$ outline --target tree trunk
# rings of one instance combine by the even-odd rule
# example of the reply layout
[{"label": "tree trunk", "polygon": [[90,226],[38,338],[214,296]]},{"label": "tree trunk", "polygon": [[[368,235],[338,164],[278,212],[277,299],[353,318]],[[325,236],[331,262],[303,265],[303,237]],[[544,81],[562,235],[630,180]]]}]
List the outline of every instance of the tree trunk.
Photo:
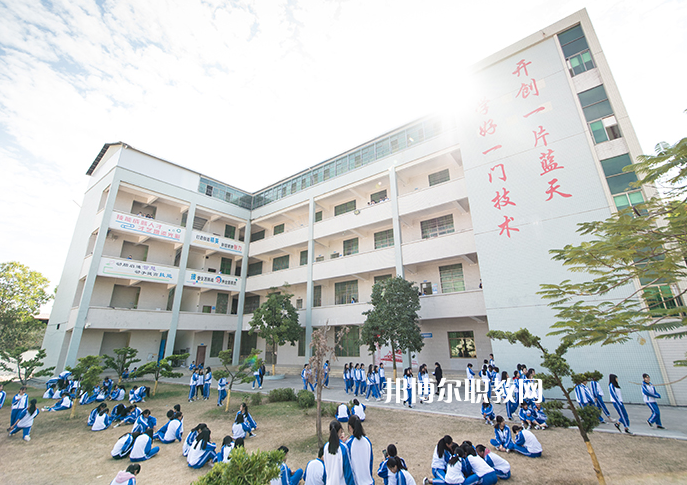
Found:
[{"label": "tree trunk", "polygon": [[79,398],[78,393],[75,393],[75,398],[73,402],[69,419],[71,420],[72,419],[75,417],[75,413],[78,400],[79,401],[78,396]]},{"label": "tree trunk", "polygon": [[122,374],[119,374],[118,379],[118,384],[116,385],[120,385],[122,381]]},{"label": "tree trunk", "polygon": [[277,346],[276,342],[274,343],[273,344],[273,353],[272,372],[272,376],[275,376],[276,374],[276,370],[277,350]]},{"label": "tree trunk", "polygon": [[155,383],[152,393],[152,396],[154,396],[156,395],[156,391],[158,386],[158,381],[156,378]]},{"label": "tree trunk", "polygon": [[228,389],[227,392],[225,410],[225,412],[228,412],[229,408],[230,397],[231,393],[231,389]]},{"label": "tree trunk", "polygon": [[320,448],[324,445],[322,433],[322,426],[321,405],[322,387],[324,384],[324,371],[322,367],[322,369],[318,368],[318,379],[316,393],[317,406],[316,427],[317,434],[318,440],[318,447]]},{"label": "tree trunk", "polygon": [[395,355],[395,346],[392,340],[391,345],[393,368],[393,381],[395,384],[397,377],[397,365]]}]

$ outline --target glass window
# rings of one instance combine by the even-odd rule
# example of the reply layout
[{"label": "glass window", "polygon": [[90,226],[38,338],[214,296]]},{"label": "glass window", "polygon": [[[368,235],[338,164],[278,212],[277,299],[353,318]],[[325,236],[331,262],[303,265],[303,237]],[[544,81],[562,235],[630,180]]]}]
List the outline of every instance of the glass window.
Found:
[{"label": "glass window", "polygon": [[449,170],[447,169],[428,175],[429,182],[429,186],[433,186],[450,180]]},{"label": "glass window", "polygon": [[338,216],[348,212],[353,211],[356,209],[356,202],[357,201],[353,200],[337,206],[335,206],[335,216]]},{"label": "glass window", "polygon": [[385,280],[393,278],[391,274],[387,274],[385,275],[374,276],[374,284],[376,284]]},{"label": "glass window", "polygon": [[253,349],[257,348],[257,334],[250,334],[249,331],[242,331],[240,349],[240,354],[241,358],[248,357]]},{"label": "glass window", "polygon": [[375,159],[375,146],[374,144],[370,144],[362,149],[362,165],[366,165],[374,161]]},{"label": "glass window", "polygon": [[439,267],[442,293],[447,293],[461,291],[465,291],[465,287],[462,264],[456,264],[452,265]]},{"label": "glass window", "polygon": [[393,246],[394,242],[393,229],[387,229],[389,230],[382,231],[374,234],[374,239],[375,249],[378,249]]},{"label": "glass window", "polygon": [[589,124],[593,137],[596,144],[603,142],[608,141],[608,138],[602,121],[597,121]]},{"label": "glass window", "polygon": [[226,224],[228,225],[225,225],[224,237],[232,239],[236,239],[235,238],[236,227],[231,225]]},{"label": "glass window", "polygon": [[389,155],[390,151],[389,138],[384,139],[375,143],[375,147],[376,153],[376,159],[380,159],[385,157]]},{"label": "glass window", "polygon": [[449,344],[450,358],[476,358],[476,349],[474,339],[474,331],[460,331],[458,332],[448,332],[448,340]]},{"label": "glass window", "polygon": [[313,287],[313,307],[318,307],[322,306],[322,287],[319,285]]},{"label": "glass window", "polygon": [[229,295],[225,293],[218,293],[216,301],[216,313],[222,314],[226,314],[228,310],[228,303]]},{"label": "glass window", "polygon": [[221,260],[220,268],[220,272],[223,274],[231,274],[232,261],[231,259],[222,257]]},{"label": "glass window", "polygon": [[425,221],[421,221],[421,230],[423,239],[427,239],[454,232],[453,215],[448,213],[448,215]]},{"label": "glass window", "polygon": [[285,255],[285,256],[278,257],[273,259],[273,266],[272,271],[277,271],[290,268],[289,267],[289,255]]},{"label": "glass window", "polygon": [[355,280],[348,281],[335,283],[335,304],[341,304],[358,303],[358,282],[359,281]]},{"label": "glass window", "polygon": [[258,275],[262,274],[262,261],[258,261],[260,262],[250,263],[248,266],[247,276],[249,277],[251,276]]},{"label": "glass window", "polygon": [[606,178],[610,190],[612,194],[616,194],[627,191],[631,190],[630,183],[637,181],[636,173],[632,172],[622,174]]},{"label": "glass window", "polygon": [[417,124],[411,127],[406,130],[406,134],[407,146],[409,147],[420,142],[424,141],[424,132],[422,123]]},{"label": "glass window", "polygon": [[565,45],[584,36],[582,28],[580,24],[578,25],[558,34],[559,41],[561,45]]},{"label": "glass window", "polygon": [[209,357],[213,358],[219,356],[219,353],[223,350],[224,336],[225,332],[221,331],[213,331],[212,333],[210,350]]},{"label": "glass window", "polygon": [[315,214],[315,222],[320,222],[322,219],[322,211],[317,211]]},{"label": "glass window", "polygon": [[306,250],[300,252],[300,265],[304,265],[308,264],[308,251]]},{"label": "glass window", "polygon": [[340,345],[336,347],[335,353],[337,357],[360,357],[359,332],[359,327],[355,326],[350,326],[348,332],[343,337],[339,337],[344,330],[344,327],[336,326],[335,328],[335,342],[341,338]]},{"label": "glass window", "polygon": [[344,156],[336,160],[336,174],[339,175],[346,173],[349,169],[348,160],[348,156]]},{"label": "glass window", "polygon": [[285,228],[285,224],[283,223],[275,226],[274,225],[273,231],[273,235],[277,235],[283,233],[284,233]]},{"label": "glass window", "polygon": [[355,254],[359,252],[358,238],[354,238],[349,240],[345,240],[343,243],[343,255],[345,256]]},{"label": "glass window", "polygon": [[376,203],[381,201],[382,200],[387,198],[387,193],[386,189],[381,191],[371,194],[370,198],[371,202],[372,202]]},{"label": "glass window", "polygon": [[607,177],[624,173],[623,168],[627,166],[632,165],[632,161],[629,154],[624,154],[618,156],[603,160],[601,160],[602,167],[604,172]]},{"label": "glass window", "polygon": [[362,150],[358,150],[348,155],[349,165],[351,169],[359,167],[362,165]]},{"label": "glass window", "polygon": [[244,314],[249,314],[253,312],[260,307],[260,298],[259,294],[254,296],[245,296],[244,305]]},{"label": "glass window", "polygon": [[264,239],[265,237],[265,230],[262,230],[251,234],[251,238],[250,241],[253,242]]},{"label": "glass window", "polygon": [[[670,310],[670,309],[683,306],[683,302],[680,296],[674,296],[673,292],[670,285],[659,285],[644,288],[644,298],[650,310]],[[659,311],[654,314],[652,311],[652,316],[658,317],[663,316]],[[671,316],[680,316],[680,313],[676,312],[675,314],[671,314]]]},{"label": "glass window", "polygon": [[391,153],[395,153],[402,150],[406,148],[406,141],[405,132],[400,132],[390,137],[390,143]]},{"label": "glass window", "polygon": [[305,345],[306,343],[305,328],[301,327],[300,332],[300,337],[298,341],[298,356],[300,357],[304,357],[305,355]]}]

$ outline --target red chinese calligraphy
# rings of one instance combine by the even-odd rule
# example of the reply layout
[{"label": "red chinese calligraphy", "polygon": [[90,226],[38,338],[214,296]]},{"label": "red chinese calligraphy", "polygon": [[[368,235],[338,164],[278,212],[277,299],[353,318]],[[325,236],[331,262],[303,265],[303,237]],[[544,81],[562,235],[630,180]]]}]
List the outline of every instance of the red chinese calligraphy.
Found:
[{"label": "red chinese calligraphy", "polygon": [[489,119],[489,120],[484,122],[482,126],[479,128],[479,132],[480,136],[485,136],[488,134],[494,134],[497,126],[494,122],[493,124],[493,119]]},{"label": "red chinese calligraphy", "polygon": [[496,164],[490,169],[490,173],[488,175],[490,184],[492,181],[492,172],[498,167],[500,168],[501,172],[501,176],[496,178],[498,178],[503,181],[506,181],[507,179],[505,172],[505,169],[503,164]]},{"label": "red chinese calligraphy", "polygon": [[527,66],[531,64],[531,62],[528,62],[523,59],[516,64],[516,69],[512,74],[516,75],[519,77],[521,73],[521,70],[524,70],[525,75],[528,75]]},{"label": "red chinese calligraphy", "polygon": [[498,226],[501,230],[499,234],[499,235],[503,235],[504,231],[509,239],[511,237],[510,232],[512,231],[519,232],[519,229],[511,227],[509,225],[513,220],[514,222],[514,218],[506,216],[504,216],[505,220],[502,224],[498,225]]},{"label": "red chinese calligraphy", "polygon": [[489,101],[487,98],[483,98],[479,100],[478,105],[476,109],[476,112],[486,115],[488,113],[489,109],[488,105]]},{"label": "red chinese calligraphy", "polygon": [[543,141],[544,146],[548,146],[546,138],[549,134],[540,124],[538,133],[536,130],[532,130],[535,137],[535,143],[534,147],[537,147],[540,140]]},{"label": "red chinese calligraphy", "polygon": [[482,152],[483,154],[484,155],[485,155],[490,152],[498,149],[502,148],[502,145],[496,145],[487,150]]},{"label": "red chinese calligraphy", "polygon": [[498,190],[496,192],[496,197],[491,201],[494,202],[494,207],[500,210],[507,205],[511,205],[515,206],[516,204],[510,200],[509,193],[510,193],[504,186],[503,190],[503,194],[500,194]]},{"label": "red chinese calligraphy", "polygon": [[560,185],[555,185],[558,181],[559,180],[555,178],[548,182],[550,187],[546,190],[546,194],[550,195],[549,196],[549,198],[545,200],[548,201],[552,199],[554,194],[557,194],[565,198],[572,197],[572,195],[571,194],[567,194],[557,191],[560,187]]},{"label": "red chinese calligraphy", "polygon": [[536,79],[532,78],[530,83],[522,83],[520,89],[516,95],[516,99],[519,95],[525,100],[530,94],[532,95],[539,96],[539,92],[536,83]]},{"label": "red chinese calligraphy", "polygon": [[540,176],[557,169],[563,169],[564,167],[557,164],[554,160],[553,150],[549,148],[548,152],[542,152],[540,158],[543,171]]},{"label": "red chinese calligraphy", "polygon": [[528,118],[530,115],[535,114],[546,109],[544,106],[542,106],[538,108],[527,114],[523,115],[524,118]]}]

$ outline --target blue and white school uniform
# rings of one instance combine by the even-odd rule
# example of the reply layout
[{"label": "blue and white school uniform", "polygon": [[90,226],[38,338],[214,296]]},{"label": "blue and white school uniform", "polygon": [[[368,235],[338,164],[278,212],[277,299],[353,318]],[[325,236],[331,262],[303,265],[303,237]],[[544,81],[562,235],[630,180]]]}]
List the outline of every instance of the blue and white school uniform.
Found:
[{"label": "blue and white school uniform", "polygon": [[187,456],[190,449],[190,448],[195,441],[196,438],[198,434],[198,431],[191,431],[184,442],[183,446],[182,447],[182,452],[183,456]]},{"label": "blue and white school uniform", "polygon": [[159,447],[152,447],[152,439],[145,433],[138,436],[134,441],[133,446],[129,455],[130,461],[137,462],[144,461],[149,459],[159,452]]},{"label": "blue and white school uniform", "polygon": [[239,413],[243,415],[244,424],[247,424],[249,428],[249,432],[257,428],[257,424],[250,413],[245,413],[245,414],[240,411],[238,411],[236,415],[238,417]]},{"label": "blue and white school uniform", "polygon": [[411,474],[405,469],[399,469],[396,474],[396,483],[399,485],[416,485],[415,481]]},{"label": "blue and white school uniform", "polygon": [[144,402],[144,398],[146,397],[146,389],[144,386],[140,386],[142,387],[138,387],[135,391],[130,392],[130,396],[129,399],[130,403],[134,404],[135,403]]},{"label": "blue and white school uniform", "polygon": [[466,378],[470,381],[474,380],[475,376],[475,373],[473,369],[469,367],[466,367]]},{"label": "blue and white school uniform", "polygon": [[541,445],[532,432],[527,430],[521,430],[516,436],[514,440],[514,449],[523,455],[535,458],[540,457],[543,451]]},{"label": "blue and white school uniform", "polygon": [[368,373],[366,377],[366,381],[368,386],[367,391],[366,399],[369,399],[370,394],[372,394],[374,399],[379,397],[379,396],[376,389],[374,378],[374,374],[372,373]]},{"label": "blue and white school uniform", "polygon": [[385,392],[386,386],[385,370],[384,366],[379,368],[380,388],[380,392],[383,393]]},{"label": "blue and white school uniform", "polygon": [[131,432],[133,433],[137,432],[142,433],[150,427],[154,427],[150,419],[152,416],[145,417],[141,414],[137,417]]},{"label": "blue and white school uniform", "polygon": [[198,381],[198,374],[194,373],[191,376],[189,386],[190,384],[189,398],[188,396],[189,401],[193,400],[195,398],[196,388]]},{"label": "blue and white school uniform", "polygon": [[359,417],[361,422],[364,422],[366,417],[365,411],[366,407],[364,404],[357,404],[359,405],[354,405],[352,409],[352,415],[355,415]]},{"label": "blue and white school uniform", "polygon": [[508,397],[508,393],[512,391],[512,396],[513,400],[505,402],[506,412],[508,419],[512,421],[513,419],[513,414],[517,411],[519,404],[519,391],[518,380],[512,380],[510,385],[504,382],[503,388],[506,393],[506,397]]},{"label": "blue and white school uniform", "polygon": [[59,411],[66,410],[71,408],[73,404],[71,399],[70,398],[69,394],[65,394],[59,402],[49,409],[49,411]]},{"label": "blue and white school uniform", "polygon": [[135,407],[123,420],[122,418],[122,424],[131,424],[135,423],[138,418],[142,413],[142,412],[139,407]]},{"label": "blue and white school uniform", "polygon": [[490,397],[491,395],[491,381],[490,376],[488,371],[480,370],[479,375],[482,381],[484,387],[487,391],[487,396]]},{"label": "blue and white school uniform", "polygon": [[103,414],[98,414],[95,418],[94,422],[91,429],[93,431],[99,431],[107,429],[111,425],[112,419],[108,413],[101,413]]},{"label": "blue and white school uniform", "polygon": [[[43,395],[43,399],[52,399],[54,395],[55,391],[53,388],[48,388]],[[1,405],[0,407],[1,409]]]},{"label": "blue and white school uniform", "polygon": [[526,411],[524,408],[520,408],[519,415],[520,418],[523,424],[523,426],[525,426],[529,427],[529,425],[528,421],[530,422],[535,421],[532,410],[528,408]]},{"label": "blue and white school uniform", "polygon": [[[384,480],[384,485],[396,485],[396,474],[389,472],[388,467],[388,456],[384,461],[380,463],[377,471],[377,475]],[[396,459],[401,461],[402,468],[407,468],[405,461],[401,458],[397,456]]]},{"label": "blue and white school uniform", "polygon": [[297,485],[300,481],[303,475],[303,470],[299,469],[292,473],[290,469],[283,461],[280,467],[280,473],[278,477],[270,481],[270,485]]},{"label": "blue and white school uniform", "polygon": [[235,422],[232,426],[232,438],[235,440],[239,438],[245,438],[250,431],[250,426],[246,423],[237,423]]},{"label": "blue and white school uniform", "polygon": [[107,388],[101,387],[99,392],[96,396],[95,401],[97,402],[101,402],[105,401],[108,395],[108,391]]},{"label": "blue and white school uniform", "polygon": [[24,439],[30,438],[30,432],[33,425],[34,420],[41,411],[37,408],[30,415],[27,409],[22,410],[19,414],[14,428],[9,434],[10,436],[22,430]]},{"label": "blue and white school uniform", "polygon": [[327,485],[357,485],[355,479],[352,469],[349,448],[339,439],[339,447],[336,454],[329,454],[329,445],[327,442],[324,446],[323,460],[325,467],[327,478]]},{"label": "blue and white school uniform", "polygon": [[661,395],[656,391],[654,386],[650,383],[648,384],[644,382],[642,384],[642,392],[644,401],[650,409],[652,413],[650,417],[647,422],[650,424],[655,424],[662,427],[659,408],[656,399],[661,398]]},{"label": "blue and white school uniform", "polygon": [[[260,368],[256,368],[253,372],[254,379],[252,383],[252,389],[255,389],[256,385],[259,389],[261,387],[260,378]],[[302,377],[303,375],[303,371],[302,371]]]},{"label": "blue and white school uniform", "polygon": [[99,410],[98,406],[91,411],[87,420],[87,425],[89,426],[93,426],[94,423],[99,411]]},{"label": "blue and white school uniform", "polygon": [[178,419],[172,419],[161,428],[153,435],[153,439],[156,439],[166,444],[171,444],[178,440],[180,442],[182,441],[183,429],[182,422]]},{"label": "blue and white school uniform", "polygon": [[503,430],[495,426],[495,438],[490,440],[491,444],[496,447],[502,446],[507,449],[513,449],[513,443],[511,435],[511,431],[509,427],[505,425]]},{"label": "blue and white school uniform", "polygon": [[6,391],[2,390],[1,392],[0,390],[0,410],[3,407],[6,399]]},{"label": "blue and white school uniform", "polygon": [[351,465],[355,479],[357,485],[372,485],[374,482],[373,475],[373,454],[371,442],[365,435],[358,439],[351,435],[346,444],[350,453]]},{"label": "blue and white school uniform", "polygon": [[413,378],[409,376],[405,376],[404,378],[407,391],[408,394],[407,401],[406,401],[409,407],[412,407],[412,393],[413,391],[412,386],[413,382]]},{"label": "blue and white school uniform", "polygon": [[111,392],[110,396],[110,400],[115,401],[123,401],[126,394],[124,390],[125,389],[117,388]]},{"label": "blue and white school uniform", "polygon": [[349,388],[349,371],[347,370],[345,370],[342,377],[344,381],[345,389],[346,394],[348,394]]},{"label": "blue and white school uniform", "polygon": [[210,387],[212,383],[212,372],[209,372],[205,374],[204,379],[203,396],[205,400],[209,399],[210,393]]},{"label": "blue and white school uniform", "polygon": [[451,457],[450,451],[444,450],[443,456],[439,458],[438,451],[438,446],[435,446],[432,457],[432,461],[431,465],[432,471],[433,476],[443,481],[445,477],[447,465]]},{"label": "blue and white school uniform", "polygon": [[[580,407],[586,407],[594,404],[594,398],[591,392],[588,387],[581,383],[574,387],[576,399]],[[603,418],[600,414],[599,420],[602,424],[604,422]]]},{"label": "blue and white school uniform", "polygon": [[361,395],[366,393],[367,389],[367,380],[366,375],[367,373],[364,367],[360,367],[358,370],[358,379],[360,383],[360,393]]},{"label": "blue and white school uniform", "polygon": [[227,394],[226,385],[227,387],[227,379],[225,378],[220,378],[218,382],[218,400],[217,404],[218,406],[222,405],[224,399],[226,398]]},{"label": "blue and white school uniform", "polygon": [[467,455],[465,460],[474,473],[479,478],[476,480],[472,480],[468,479],[468,483],[472,484],[491,485],[496,485],[498,478],[496,471],[483,459],[479,456],[475,455]]},{"label": "blue and white school uniform", "polygon": [[604,395],[601,387],[598,382],[594,380],[590,380],[589,383],[591,389],[591,393],[594,399],[595,404],[599,409],[606,417],[610,417],[610,414],[603,400]]},{"label": "blue and white school uniform", "polygon": [[313,460],[309,461],[305,468],[303,475],[304,485],[325,485],[326,481],[326,472],[324,462],[318,458]]},{"label": "blue and white school uniform", "polygon": [[532,415],[535,420],[538,424],[546,424],[547,418],[547,416],[543,409],[535,407],[534,406],[532,410]]},{"label": "blue and white school uniform", "polygon": [[609,383],[609,395],[615,409],[619,416],[619,421],[625,428],[629,428],[630,424],[628,415],[623,402],[620,388],[616,388],[612,383]]},{"label": "blue and white school uniform", "polygon": [[111,452],[111,456],[115,459],[122,459],[127,457],[130,453],[133,446],[134,441],[133,437],[131,433],[127,433],[127,434],[119,438],[115,444]]},{"label": "blue and white school uniform", "polygon": [[496,395],[498,399],[504,399],[505,397],[505,392],[504,388],[505,382],[503,381],[498,373],[495,373],[495,376],[493,380],[493,384],[495,395]]},{"label": "blue and white school uniform", "polygon": [[223,445],[219,452],[215,456],[214,462],[219,463],[219,462],[226,463],[230,462],[230,455],[233,450],[235,446],[234,442],[227,445]]},{"label": "blue and white school uniform", "polygon": [[108,378],[109,379],[104,380],[102,384],[103,384],[102,387],[105,388],[109,394],[112,390],[114,384],[112,380]]},{"label": "blue and white school uniform", "polygon": [[86,392],[83,393],[79,399],[79,404],[82,405],[87,405],[92,403],[95,402],[95,399],[97,396],[95,389],[94,389],[92,393]]},{"label": "blue and white school uniform", "polygon": [[[308,384],[308,376],[305,368],[303,368],[301,374],[301,376],[303,384],[303,390],[307,390]],[[254,383],[258,378],[257,374],[255,377]]]},{"label": "blue and white school uniform", "polygon": [[329,385],[329,380],[330,368],[329,364],[325,363],[323,367],[324,367],[324,384],[323,382],[324,387],[328,387]]},{"label": "blue and white school uniform", "polygon": [[504,459],[496,453],[491,452],[485,456],[485,460],[488,465],[494,469],[496,473],[498,478],[504,480],[509,479],[511,475],[511,468],[509,462]]},{"label": "blue and white school uniform", "polygon": [[10,426],[13,426],[17,420],[20,413],[24,410],[28,408],[28,394],[22,394],[24,395],[17,394],[13,397],[11,407]]},{"label": "blue and white school uniform", "polygon": [[494,411],[493,406],[490,402],[487,407],[481,407],[481,413],[484,419],[490,421],[494,420],[495,419],[495,415]]},{"label": "blue and white school uniform", "polygon": [[350,416],[350,412],[348,408],[345,404],[344,405],[343,403],[338,406],[337,410],[336,419],[340,422],[344,423],[348,422]]},{"label": "blue and white school uniform", "polygon": [[199,469],[208,463],[212,463],[216,455],[215,449],[217,444],[209,442],[203,443],[196,440],[190,448],[187,457],[188,466],[192,468]]}]

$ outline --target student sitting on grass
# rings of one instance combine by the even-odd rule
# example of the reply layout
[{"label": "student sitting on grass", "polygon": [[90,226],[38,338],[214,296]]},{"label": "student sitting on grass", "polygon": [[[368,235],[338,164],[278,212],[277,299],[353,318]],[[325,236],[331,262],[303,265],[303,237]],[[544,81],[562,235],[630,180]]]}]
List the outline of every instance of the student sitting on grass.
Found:
[{"label": "student sitting on grass", "polygon": [[168,410],[167,416],[169,420],[159,431],[155,433],[153,438],[158,440],[166,444],[171,444],[178,440],[180,442],[182,441],[183,427],[182,422],[183,416],[180,411],[178,413],[172,410]]},{"label": "student sitting on grass", "polygon": [[494,412],[493,405],[488,401],[482,403],[481,413],[484,420],[485,420],[485,424],[492,425],[495,418],[495,414]]},{"label": "student sitting on grass", "polygon": [[253,418],[248,411],[247,405],[244,401],[240,406],[239,412],[238,410],[237,415],[242,414],[243,416],[243,422],[249,426],[249,430],[248,431],[251,437],[257,436],[253,432],[253,430],[257,429],[257,424]]},{"label": "student sitting on grass", "polygon": [[357,399],[353,399],[353,405],[352,412],[351,414],[356,416],[361,420],[359,421],[364,422],[366,417],[365,411],[366,407],[365,405],[360,403]]},{"label": "student sitting on grass", "polygon": [[344,423],[348,422],[350,416],[350,412],[346,404],[342,403],[338,406],[336,416],[337,421]]},{"label": "student sitting on grass", "polygon": [[132,449],[129,455],[130,461],[135,462],[144,461],[149,459],[156,455],[159,451],[159,447],[152,447],[152,438],[153,432],[152,428],[148,428],[145,432],[141,433],[134,441]]},{"label": "student sitting on grass", "polygon": [[490,443],[498,450],[508,453],[513,447],[513,443],[510,428],[507,426],[503,417],[499,415],[496,418],[496,423],[494,427],[495,433],[495,439],[490,440]]},{"label": "student sitting on grass", "polygon": [[304,474],[303,470],[299,468],[293,472],[290,469],[286,464],[289,449],[285,446],[279,446],[278,451],[284,452],[284,460],[280,466],[280,476],[270,481],[270,485],[297,485],[300,481]]},{"label": "student sitting on grass", "polygon": [[395,475],[396,479],[396,483],[399,485],[416,485],[415,481],[411,474],[406,470],[401,468],[397,459],[393,457],[388,459],[387,465],[390,473]]},{"label": "student sitting on grass", "polygon": [[542,403],[535,403],[532,408],[533,416],[539,428],[543,429],[547,429],[548,425],[546,422],[547,418],[546,414],[542,408]]},{"label": "student sitting on grass", "polygon": [[120,471],[117,475],[113,480],[110,485],[136,485],[136,477],[139,473],[141,468],[139,464],[132,464],[127,467],[126,471]]},{"label": "student sitting on grass", "polygon": [[230,455],[233,450],[235,446],[235,442],[231,436],[228,435],[224,437],[220,451],[215,456],[214,462],[219,462],[228,463],[230,459]]},{"label": "student sitting on grass", "polygon": [[108,399],[112,401],[123,401],[126,395],[125,387],[120,385],[119,386],[115,386],[115,387],[110,394]]},{"label": "student sitting on grass", "polygon": [[132,432],[143,432],[149,428],[155,428],[157,422],[156,418],[152,417],[149,409],[146,409],[138,416],[135,422],[133,427]]},{"label": "student sitting on grass", "polygon": [[43,411],[59,411],[66,410],[71,408],[73,404],[71,397],[68,393],[65,393],[61,399],[61,400],[57,402],[54,406],[49,408],[44,406]]},{"label": "student sitting on grass", "polygon": [[199,423],[196,427],[192,429],[183,444],[182,448],[182,452],[183,456],[187,456],[189,451],[197,436],[199,432],[208,427],[205,423]]},{"label": "student sitting on grass", "polygon": [[523,427],[528,430],[532,427],[535,427],[535,429],[540,429],[536,422],[533,416],[533,413],[531,409],[529,409],[529,403],[526,401],[522,401],[521,408],[519,412],[519,416],[522,422]]},{"label": "student sitting on grass", "polygon": [[187,462],[189,467],[197,469],[202,468],[207,463],[212,463],[216,455],[215,451],[216,447],[216,444],[210,442],[210,429],[206,428],[199,432],[193,444],[189,450],[187,457]]},{"label": "student sitting on grass", "polygon": [[16,421],[9,432],[9,437],[21,430],[23,433],[23,438],[26,442],[31,440],[30,433],[35,417],[37,417],[40,412],[36,407],[37,399],[32,399],[27,409],[22,410],[17,417]]},{"label": "student sitting on grass", "polygon": [[243,438],[245,439],[247,435],[250,431],[250,426],[244,422],[243,416],[241,413],[237,413],[235,422],[232,427],[232,435],[233,439]]},{"label": "student sitting on grass", "polygon": [[111,451],[111,456],[115,459],[122,459],[128,457],[132,449],[135,440],[139,435],[141,433],[130,433],[128,432],[121,436],[120,436],[118,440]]},{"label": "student sitting on grass", "polygon": [[403,469],[407,469],[407,466],[405,462],[402,458],[397,456],[397,447],[393,444],[389,444],[383,452],[385,459],[380,464],[378,468],[377,475],[384,480],[384,485],[390,485],[388,484],[394,485],[395,477],[394,475],[389,473],[388,468],[388,462],[389,458],[393,457],[397,459],[399,466]]},{"label": "student sitting on grass", "polygon": [[112,422],[112,420],[109,414],[109,410],[107,406],[103,407],[105,408],[100,408],[92,426],[91,431],[99,431],[104,430],[108,428]]},{"label": "student sitting on grass", "polygon": [[533,457],[531,458],[541,457],[543,449],[540,443],[531,431],[525,430],[520,426],[514,425],[512,430],[515,435],[514,444],[514,449],[525,456]]},{"label": "student sitting on grass", "polygon": [[491,467],[495,470],[498,478],[504,480],[509,479],[511,475],[510,463],[495,453],[489,453],[483,445],[479,444],[475,448],[478,455]]},{"label": "student sitting on grass", "polygon": [[87,423],[88,426],[93,426],[95,420],[101,409],[108,407],[105,403],[101,403],[91,411],[88,418]]}]

